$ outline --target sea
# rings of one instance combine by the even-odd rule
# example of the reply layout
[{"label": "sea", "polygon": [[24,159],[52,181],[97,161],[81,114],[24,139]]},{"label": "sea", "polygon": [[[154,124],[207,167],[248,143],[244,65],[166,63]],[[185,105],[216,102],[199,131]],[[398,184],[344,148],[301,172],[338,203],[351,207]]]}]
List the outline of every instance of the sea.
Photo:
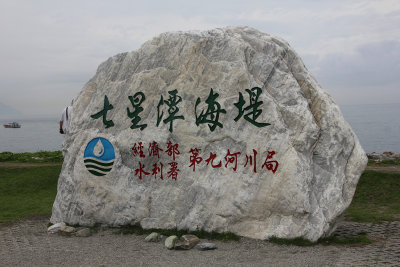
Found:
[{"label": "sea", "polygon": [[[349,123],[358,137],[362,146],[367,153],[375,152],[380,153],[387,151],[400,153],[400,103],[398,104],[382,104],[360,105],[340,105],[340,108],[345,118]],[[19,122],[22,126],[21,128],[8,128],[0,127],[0,152],[10,152],[17,153],[24,152],[55,151],[60,150],[65,136],[59,133],[59,118],[23,118],[16,120],[11,118],[9,119],[0,119],[2,125],[9,122],[15,121]]]}]

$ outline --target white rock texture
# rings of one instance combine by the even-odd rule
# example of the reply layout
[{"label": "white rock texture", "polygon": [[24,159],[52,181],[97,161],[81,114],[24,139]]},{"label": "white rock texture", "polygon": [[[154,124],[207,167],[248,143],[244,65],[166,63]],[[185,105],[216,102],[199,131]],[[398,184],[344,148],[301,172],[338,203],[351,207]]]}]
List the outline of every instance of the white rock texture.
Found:
[{"label": "white rock texture", "polygon": [[[228,27],[202,32],[183,32],[165,33],[143,44],[138,50],[116,55],[100,65],[95,75],[85,86],[75,100],[68,133],[63,144],[64,162],[58,185],[58,192],[53,207],[51,222],[63,221],[69,224],[90,225],[97,223],[115,226],[139,223],[143,228],[171,228],[225,232],[230,231],[242,236],[266,240],[272,236],[287,238],[304,237],[314,241],[334,230],[335,222],[350,204],[359,178],[367,164],[367,158],[357,138],[335,103],[310,74],[297,54],[285,41],[248,27]],[[84,157],[90,141],[99,137],[107,139],[114,149],[115,159],[104,176],[96,176],[85,166]],[[223,109],[218,118],[219,125],[211,132],[212,123],[196,123],[196,116],[207,114],[207,107],[212,111]],[[156,142],[162,150],[158,158],[147,149]],[[206,101],[212,89],[219,96],[214,99],[221,106]],[[180,154],[170,154],[168,148],[169,141],[171,146],[177,145]],[[199,149],[197,156],[203,158],[191,167],[195,149]],[[91,153],[100,157],[104,151],[96,145]],[[172,176],[173,162],[177,163],[177,177]],[[217,113],[203,117],[215,122]],[[128,96],[144,110],[135,109]],[[174,120],[172,126],[168,119],[174,116],[185,116]],[[250,92],[257,93],[257,86],[261,93],[249,99]],[[104,117],[99,112],[111,104]],[[143,147],[144,158],[140,157],[139,142]],[[174,89],[178,110],[173,107]],[[254,123],[268,123],[268,126],[258,127]],[[130,128],[146,124],[144,129]],[[146,98],[140,102],[139,92]],[[112,121],[113,126],[107,127],[107,121]],[[140,172],[140,165],[147,174]],[[100,114],[97,119],[90,116]]]}]

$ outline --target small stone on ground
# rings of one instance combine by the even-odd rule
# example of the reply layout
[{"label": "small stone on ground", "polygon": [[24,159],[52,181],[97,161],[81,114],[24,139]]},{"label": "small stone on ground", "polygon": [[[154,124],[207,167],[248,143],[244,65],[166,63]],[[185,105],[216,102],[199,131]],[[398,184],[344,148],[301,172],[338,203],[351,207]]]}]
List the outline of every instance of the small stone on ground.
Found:
[{"label": "small stone on ground", "polygon": [[60,231],[61,228],[66,226],[67,225],[63,222],[59,222],[61,223],[57,223],[49,227],[48,227],[47,231],[49,232],[47,233],[53,234],[58,233],[56,232]]},{"label": "small stone on ground", "polygon": [[80,237],[87,237],[91,236],[91,230],[88,228],[83,228],[78,230],[77,230],[75,234],[75,236]]},{"label": "small stone on ground", "polygon": [[165,240],[165,247],[167,247],[169,249],[173,249],[175,245],[178,241],[179,240],[177,236],[174,235],[169,237]]},{"label": "small stone on ground", "polygon": [[212,243],[210,243],[204,242],[206,243],[201,243],[196,246],[197,249],[202,251],[209,250],[213,250],[217,249],[217,248],[216,244]]},{"label": "small stone on ground", "polygon": [[191,249],[199,243],[200,241],[198,237],[194,235],[183,235],[180,239],[174,246],[175,249],[182,249],[187,250]]},{"label": "small stone on ground", "polygon": [[159,233],[154,232],[152,233],[145,238],[145,241],[148,242],[159,242],[161,239],[161,237]]},{"label": "small stone on ground", "polygon": [[75,228],[71,226],[62,226],[59,231],[58,233],[61,235],[67,236],[71,236],[72,234],[76,232],[76,228]]}]

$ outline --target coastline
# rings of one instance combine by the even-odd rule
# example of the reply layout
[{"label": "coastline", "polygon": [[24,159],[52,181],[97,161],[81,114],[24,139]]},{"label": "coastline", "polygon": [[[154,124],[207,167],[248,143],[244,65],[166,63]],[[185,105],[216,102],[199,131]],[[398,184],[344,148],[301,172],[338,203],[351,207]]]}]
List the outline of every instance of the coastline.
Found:
[{"label": "coastline", "polygon": [[391,152],[387,152],[379,153],[374,152],[372,153],[366,153],[369,160],[370,161],[377,163],[385,163],[400,164],[400,153]]}]

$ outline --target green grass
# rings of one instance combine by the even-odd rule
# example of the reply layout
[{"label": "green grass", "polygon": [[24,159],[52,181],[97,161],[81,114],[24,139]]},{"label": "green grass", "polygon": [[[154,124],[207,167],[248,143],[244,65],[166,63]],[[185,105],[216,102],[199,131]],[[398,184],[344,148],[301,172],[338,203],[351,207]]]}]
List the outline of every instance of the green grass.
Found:
[{"label": "green grass", "polygon": [[347,237],[343,237],[333,236],[325,238],[319,240],[318,243],[325,245],[349,245],[353,246],[355,245],[359,246],[364,245],[371,244],[372,242],[365,233],[355,236]]},{"label": "green grass", "polygon": [[32,216],[50,214],[56,194],[57,182],[59,174],[61,170],[61,165],[59,166],[25,167],[21,168],[9,167],[0,167],[0,222],[14,221],[22,218],[26,216]]},{"label": "green grass", "polygon": [[62,151],[40,151],[40,152],[30,153],[18,153],[4,152],[0,153],[0,162],[12,162],[33,163],[62,163],[63,161]]},{"label": "green grass", "polygon": [[346,237],[333,236],[321,239],[316,242],[313,242],[307,239],[301,237],[290,239],[284,238],[272,237],[267,240],[269,242],[281,245],[307,246],[314,246],[319,244],[326,245],[340,245],[361,246],[366,245],[372,243],[372,242],[365,233],[356,236]]},{"label": "green grass", "polygon": [[385,173],[373,171],[365,171],[361,177],[359,182],[352,202],[350,206],[345,212],[345,216],[347,220],[359,222],[364,222],[381,223],[385,221],[391,221],[400,220],[400,173]]},{"label": "green grass", "polygon": [[272,237],[271,237],[266,241],[280,245],[286,245],[305,246],[312,246],[317,244],[317,242],[313,242],[309,240],[302,237],[292,238],[293,239],[283,238],[279,238],[274,236]]},{"label": "green grass", "polygon": [[381,166],[396,165],[400,165],[400,158],[394,160],[392,159],[386,159],[379,162],[377,162],[374,160],[369,160],[368,162],[368,166]]},{"label": "green grass", "polygon": [[229,232],[223,233],[211,232],[207,232],[203,230],[192,231],[188,230],[168,229],[144,229],[139,225],[133,225],[129,226],[125,226],[118,230],[113,233],[116,234],[121,234],[125,235],[130,234],[143,235],[147,235],[153,232],[156,232],[162,235],[167,236],[177,235],[178,237],[183,235],[190,234],[196,235],[197,237],[202,238],[213,240],[217,240],[228,241],[230,240],[239,241],[240,237],[233,233]]}]

